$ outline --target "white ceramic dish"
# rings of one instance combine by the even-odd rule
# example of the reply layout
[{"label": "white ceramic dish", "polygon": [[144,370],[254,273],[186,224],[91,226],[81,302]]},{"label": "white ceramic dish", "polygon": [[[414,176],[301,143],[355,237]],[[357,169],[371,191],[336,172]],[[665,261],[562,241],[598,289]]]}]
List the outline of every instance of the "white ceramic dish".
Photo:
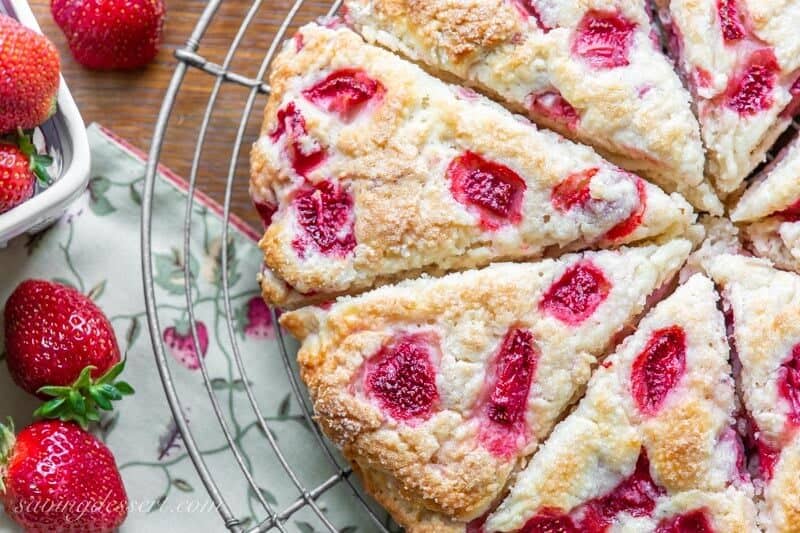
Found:
[{"label": "white ceramic dish", "polygon": [[[62,215],[68,204],[83,191],[89,178],[90,166],[90,157],[85,125],[62,77],[58,97],[58,108],[56,114],[36,131],[34,139],[38,147],[43,148],[54,158],[54,164],[50,171],[55,180],[49,188],[38,191],[34,197],[17,207],[0,215],[0,247],[4,246],[10,239],[26,232],[32,233],[40,230]],[[0,11],[15,18],[25,25],[39,32],[41,31],[30,8],[25,0],[0,0]]]}]

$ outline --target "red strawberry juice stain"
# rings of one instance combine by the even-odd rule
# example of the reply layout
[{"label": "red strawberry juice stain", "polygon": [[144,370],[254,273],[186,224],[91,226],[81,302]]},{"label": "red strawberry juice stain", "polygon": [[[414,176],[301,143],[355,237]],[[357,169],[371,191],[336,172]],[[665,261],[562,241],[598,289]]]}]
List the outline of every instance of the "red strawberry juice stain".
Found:
[{"label": "red strawberry juice stain", "polygon": [[548,289],[539,304],[539,310],[567,324],[575,326],[579,325],[591,316],[609,295],[612,286],[600,268],[590,261],[585,260],[569,267]]},{"label": "red strawberry juice stain", "polygon": [[631,388],[634,401],[637,407],[643,414],[652,416],[658,412],[663,405],[670,392],[674,389],[685,372],[687,341],[685,332],[680,326],[676,325],[654,331],[643,350],[637,356],[632,366],[631,377]]},{"label": "red strawberry juice stain", "polygon": [[513,0],[514,5],[523,17],[532,17],[536,23],[537,27],[547,33],[553,28],[544,23],[539,10],[536,5],[536,0]]},{"label": "red strawberry juice stain", "polygon": [[581,533],[581,530],[576,526],[571,517],[557,509],[551,508],[544,508],[528,521],[518,533]]},{"label": "red strawberry juice stain", "polygon": [[710,522],[707,512],[703,509],[696,509],[683,514],[661,520],[658,525],[655,533],[714,533],[714,529]]},{"label": "red strawberry juice stain", "polygon": [[480,225],[487,230],[495,230],[504,225],[520,223],[522,216],[522,201],[527,186],[523,179],[515,172],[506,166],[490,161],[471,151],[467,151],[462,155],[454,158],[447,168],[446,175],[450,183],[451,193],[458,202],[476,211],[480,218]]},{"label": "red strawberry juice stain", "polygon": [[795,222],[800,221],[800,199],[785,209],[774,214],[782,219],[782,220],[790,222]]},{"label": "red strawberry juice stain", "polygon": [[308,135],[305,118],[297,108],[294,102],[290,102],[286,107],[277,112],[277,124],[274,130],[270,133],[270,137],[273,142],[277,142],[286,135],[286,151],[292,167],[297,174],[304,177],[322,163],[327,157],[326,152],[317,141]]},{"label": "red strawberry juice stain", "polygon": [[527,436],[525,417],[529,392],[536,370],[538,353],[535,347],[533,335],[529,330],[515,327],[507,332],[490,368],[483,399],[480,406],[482,422],[479,432],[479,440],[494,456],[509,457],[515,454]]},{"label": "red strawberry juice stain", "polygon": [[758,474],[764,481],[768,482],[772,479],[774,472],[774,468],[780,456],[780,450],[776,447],[766,441],[758,425],[749,413],[746,413],[743,418],[746,425],[745,445],[748,455],[757,459],[758,463]]},{"label": "red strawberry juice stain", "polygon": [[439,399],[436,383],[436,370],[432,360],[433,342],[430,336],[419,334],[405,334],[394,339],[383,347],[367,361],[364,377],[364,389],[367,395],[375,400],[383,411],[395,419],[403,421],[428,419],[434,412]]},{"label": "red strawberry juice stain", "polygon": [[297,191],[292,203],[298,223],[302,229],[291,244],[301,258],[305,258],[310,247],[327,256],[342,258],[350,254],[356,246],[354,231],[353,198],[340,184],[327,180],[314,185],[309,183]]},{"label": "red strawberry juice stain", "polygon": [[530,106],[531,111],[542,117],[564,126],[570,131],[576,131],[580,121],[580,116],[576,110],[562,95],[557,89],[549,89],[544,91],[536,93],[532,93],[529,97]]},{"label": "red strawberry juice stain", "polygon": [[629,52],[633,43],[636,24],[617,12],[593,10],[587,12],[577,26],[571,48],[572,54],[582,59],[591,67],[597,69],[611,69],[629,65]]},{"label": "red strawberry juice stain", "polygon": [[642,223],[647,204],[647,194],[644,181],[638,178],[634,177],[639,201],[637,206],[629,217],[617,224],[606,233],[605,238],[609,240],[618,240],[627,237],[637,229]]},{"label": "red strawberry juice stain", "polygon": [[655,507],[657,498],[665,494],[664,490],[655,483],[651,476],[646,451],[642,450],[639,456],[633,473],[623,480],[607,494],[586,501],[568,513],[556,509],[546,508],[541,510],[522,527],[518,532],[533,533],[604,533],[619,515],[626,514],[635,517],[651,516]]},{"label": "red strawberry juice stain", "polygon": [[331,73],[327,77],[310,88],[303,91],[303,95],[320,108],[337,115],[341,120],[350,121],[364,108],[367,103],[373,100],[379,100],[385,92],[385,88],[382,83],[372,78],[364,71],[360,69],[341,69]]},{"label": "red strawberry juice stain", "polygon": [[788,404],[789,411],[787,415],[787,419],[789,424],[794,427],[800,426],[800,344],[796,344],[793,348],[789,356],[781,365],[778,370],[777,384],[780,397]]},{"label": "red strawberry juice stain", "polygon": [[274,203],[266,202],[255,201],[254,206],[261,219],[264,229],[270,226],[272,222],[274,216],[277,211],[277,207]]}]

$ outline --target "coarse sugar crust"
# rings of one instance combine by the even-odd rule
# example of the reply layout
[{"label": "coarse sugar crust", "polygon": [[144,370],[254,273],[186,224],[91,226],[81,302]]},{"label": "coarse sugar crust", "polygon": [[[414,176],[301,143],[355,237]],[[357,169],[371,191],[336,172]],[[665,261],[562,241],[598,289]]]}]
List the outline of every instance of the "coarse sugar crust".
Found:
[{"label": "coarse sugar crust", "polygon": [[[644,239],[682,234],[695,219],[690,205],[678,194],[670,195],[605,161],[591,149],[536,127],[477,94],[445,84],[388,51],[366,44],[357,34],[343,27],[332,28],[311,24],[299,29],[299,39],[289,41],[275,60],[270,79],[271,94],[266,107],[261,135],[252,148],[251,194],[256,202],[272,204],[278,208],[260,243],[267,267],[259,279],[267,302],[290,308],[426,273],[435,274],[487,265],[491,261],[535,258],[548,253],[618,245]],[[520,222],[487,230],[473,210],[455,199],[445,172],[453,159],[471,150],[518,173],[525,183]],[[347,254],[325,254],[311,247],[299,254],[296,243],[305,236],[293,203],[298,191],[325,182],[331,183],[352,197],[354,248]],[[301,93],[337,69],[359,69],[384,86],[385,92],[348,123],[317,106]],[[273,139],[280,126],[277,116],[291,104],[302,114],[306,131],[302,146],[323,146],[328,156],[303,178],[296,173],[286,155],[286,135]],[[554,188],[574,173],[592,172],[588,208],[563,210],[556,208],[551,200]],[[604,235],[642,208],[641,221],[630,233],[611,240]]]},{"label": "coarse sugar crust", "polygon": [[[425,278],[383,287],[359,296],[340,298],[328,309],[309,307],[283,314],[280,323],[302,342],[298,357],[301,376],[310,391],[318,423],[351,462],[356,463],[377,496],[409,531],[427,531],[439,522],[456,528],[485,513],[502,493],[509,479],[580,393],[594,365],[619,332],[643,310],[650,296],[678,272],[690,250],[688,241],[678,240],[663,245],[576,254],[536,263],[498,263],[481,270],[452,274],[436,279]],[[525,419],[527,438],[511,455],[499,456],[477,442],[482,423],[476,409],[493,355],[510,327],[530,330],[537,352],[536,371],[526,404]],[[437,338],[434,360],[440,407],[429,419],[411,425],[398,420],[383,411],[362,387],[365,363],[394,337],[411,332]],[[605,301],[582,323],[570,325],[550,315],[538,306],[549,286],[574,265],[588,263],[603,272],[611,288]]]},{"label": "coarse sugar crust", "polygon": [[[578,2],[563,0],[538,0],[531,2],[503,0],[346,0],[347,20],[369,41],[382,45],[448,76],[453,76],[504,102],[516,111],[527,114],[531,119],[568,137],[593,146],[616,163],[653,181],[668,191],[679,191],[698,209],[722,215],[722,206],[710,184],[702,177],[705,159],[698,123],[691,109],[690,97],[670,63],[658,49],[645,3],[638,0],[593,0]],[[619,15],[635,26],[626,64],[607,69],[596,68],[573,54],[572,48],[576,29],[589,11]],[[579,119],[565,121],[537,111],[532,102],[535,95],[558,93],[571,107]],[[526,13],[521,4],[534,4],[536,17]]]}]

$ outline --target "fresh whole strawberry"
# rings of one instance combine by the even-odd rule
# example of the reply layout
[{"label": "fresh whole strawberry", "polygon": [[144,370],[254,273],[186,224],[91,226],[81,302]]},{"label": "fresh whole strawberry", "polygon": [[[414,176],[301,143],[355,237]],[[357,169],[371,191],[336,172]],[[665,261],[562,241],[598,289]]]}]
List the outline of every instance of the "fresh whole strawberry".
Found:
[{"label": "fresh whole strawberry", "polygon": [[145,66],[156,57],[161,41],[163,24],[165,13],[165,5],[163,0],[51,0],[51,9],[54,19],[66,36],[71,51],[76,60],[87,68],[100,70],[117,69],[133,69]]},{"label": "fresh whole strawberry", "polygon": [[41,124],[54,113],[60,77],[60,61],[56,48],[47,38],[22,25],[15,20],[0,13],[0,134],[6,134],[21,129],[31,129]]},{"label": "fresh whole strawberry", "polygon": [[71,287],[44,280],[26,280],[18,286],[7,301],[4,314],[7,363],[12,378],[23,389],[44,398],[53,397],[34,413],[41,417],[75,421],[85,427],[91,422],[100,420],[97,408],[111,410],[111,402],[134,392],[128,383],[114,381],[124,368],[124,361],[120,361],[120,353],[111,324],[99,308],[90,299]]},{"label": "fresh whole strawberry", "polygon": [[52,164],[52,160],[49,156],[37,154],[35,147],[27,136],[20,135],[17,142],[5,142],[0,139],[0,213],[4,213],[22,203],[33,195],[37,179],[42,186],[49,186],[50,180],[46,167]]},{"label": "fresh whole strawberry", "polygon": [[25,428],[15,437],[11,426],[0,425],[0,500],[4,505],[6,514],[30,533],[102,533],[115,531],[127,517],[128,498],[113,455],[105,445],[74,423],[55,421],[39,421]]}]

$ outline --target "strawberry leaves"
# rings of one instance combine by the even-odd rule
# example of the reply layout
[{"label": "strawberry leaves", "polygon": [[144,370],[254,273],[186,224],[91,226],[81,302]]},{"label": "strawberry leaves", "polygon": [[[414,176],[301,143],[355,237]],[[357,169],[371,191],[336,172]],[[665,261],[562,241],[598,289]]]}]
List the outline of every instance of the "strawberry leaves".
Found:
[{"label": "strawberry leaves", "polygon": [[36,178],[40,186],[45,187],[49,186],[53,182],[47,169],[53,164],[53,158],[48,155],[38,153],[38,150],[32,141],[30,136],[19,130],[17,136],[17,143],[21,151],[29,158],[30,164],[30,169],[32,173]]},{"label": "strawberry leaves", "polygon": [[132,386],[124,381],[115,381],[124,370],[126,361],[122,360],[100,378],[93,380],[91,374],[96,368],[92,366],[85,367],[72,385],[68,386],[48,386],[42,387],[36,392],[53,397],[33,412],[36,418],[55,419],[63,421],[75,421],[85,430],[91,422],[100,422],[100,414],[98,409],[108,411],[113,409],[112,402],[121,400],[125,396],[133,395],[135,391]]}]

